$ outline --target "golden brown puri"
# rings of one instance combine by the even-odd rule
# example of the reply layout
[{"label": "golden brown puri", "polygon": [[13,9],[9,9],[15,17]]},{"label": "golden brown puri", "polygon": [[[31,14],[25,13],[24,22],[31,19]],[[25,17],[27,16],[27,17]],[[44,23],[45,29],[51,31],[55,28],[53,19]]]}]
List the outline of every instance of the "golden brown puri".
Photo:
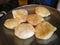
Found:
[{"label": "golden brown puri", "polygon": [[41,22],[45,20],[40,16],[35,14],[31,14],[27,16],[27,20],[30,24],[35,25],[36,25]]},{"label": "golden brown puri", "polygon": [[28,15],[28,11],[25,9],[17,9],[19,10],[14,10],[12,11],[13,17],[13,18],[17,18],[18,19],[22,22],[25,22]]},{"label": "golden brown puri", "polygon": [[35,30],[35,34],[36,38],[41,39],[49,39],[53,34],[56,30],[58,28],[55,27],[51,24],[49,22],[43,21],[43,22],[38,24],[35,28],[36,32]]},{"label": "golden brown puri", "polygon": [[9,29],[13,29],[18,25],[21,23],[18,19],[16,19],[10,18],[12,19],[8,19],[4,22],[4,26]]},{"label": "golden brown puri", "polygon": [[17,37],[21,39],[26,39],[32,37],[34,34],[35,29],[34,28],[31,24],[27,23],[21,23],[23,24],[19,24],[15,29],[15,32],[14,32]]},{"label": "golden brown puri", "polygon": [[40,6],[42,7],[38,6],[40,7],[36,7],[35,10],[36,14],[42,16],[42,17],[46,17],[50,15],[50,13],[48,9],[44,7]]}]

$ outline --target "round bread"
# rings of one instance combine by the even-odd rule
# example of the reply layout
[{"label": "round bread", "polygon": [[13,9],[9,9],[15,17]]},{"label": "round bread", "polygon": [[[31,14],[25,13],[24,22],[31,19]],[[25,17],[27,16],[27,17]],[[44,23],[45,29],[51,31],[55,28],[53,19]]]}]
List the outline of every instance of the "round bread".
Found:
[{"label": "round bread", "polygon": [[18,38],[22,39],[26,39],[32,37],[34,34],[35,29],[34,28],[31,24],[25,23],[23,23],[19,25],[15,28],[15,34]]},{"label": "round bread", "polygon": [[28,11],[25,9],[19,9],[17,10],[13,10],[13,12],[12,10],[13,18],[17,18],[18,19],[22,22],[25,22],[28,14]]},{"label": "round bread", "polygon": [[36,25],[44,20],[41,16],[35,14],[31,14],[27,16],[27,20],[30,24],[35,25]]},{"label": "round bread", "polygon": [[16,19],[10,18],[12,19],[7,19],[4,24],[4,26],[8,28],[9,29],[13,29],[18,25],[21,23],[18,19]]},{"label": "round bread", "polygon": [[56,30],[57,28],[52,25],[49,23],[45,21],[43,22],[38,24],[35,29],[36,29],[35,34],[36,38],[41,39],[49,39],[53,34]]},{"label": "round bread", "polygon": [[50,15],[50,13],[48,9],[44,7],[40,6],[42,7],[36,7],[35,10],[36,14],[42,16],[42,17],[46,17]]}]

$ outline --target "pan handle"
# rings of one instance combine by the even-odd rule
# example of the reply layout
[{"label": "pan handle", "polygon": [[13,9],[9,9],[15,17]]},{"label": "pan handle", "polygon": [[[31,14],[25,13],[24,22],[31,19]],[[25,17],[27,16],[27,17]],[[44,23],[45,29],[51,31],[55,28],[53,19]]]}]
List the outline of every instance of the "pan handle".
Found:
[{"label": "pan handle", "polygon": [[1,11],[0,14],[0,18],[7,14],[6,11]]}]

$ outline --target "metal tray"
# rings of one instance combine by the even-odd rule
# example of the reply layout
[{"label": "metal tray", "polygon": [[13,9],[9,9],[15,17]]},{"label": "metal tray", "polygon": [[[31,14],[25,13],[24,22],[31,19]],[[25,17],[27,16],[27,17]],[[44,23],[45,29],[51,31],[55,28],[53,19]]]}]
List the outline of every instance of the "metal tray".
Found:
[{"label": "metal tray", "polygon": [[40,40],[36,38],[35,37],[35,36],[32,37],[28,39],[24,40],[20,39],[14,35],[14,30],[7,29],[7,28],[3,26],[5,25],[3,25],[5,20],[9,18],[12,18],[12,11],[10,11],[6,14],[8,15],[6,15],[0,19],[0,31],[2,36],[1,37],[1,38],[3,45],[60,45],[60,12],[53,8],[43,5],[31,4],[33,5],[27,5],[18,7],[12,10],[20,9],[23,8],[28,10],[29,14],[31,13],[35,13],[34,10],[35,7],[40,6],[44,6],[45,7],[50,11],[51,15],[45,18],[44,19],[49,22],[53,25],[57,27],[57,30],[50,39],[46,40]]}]

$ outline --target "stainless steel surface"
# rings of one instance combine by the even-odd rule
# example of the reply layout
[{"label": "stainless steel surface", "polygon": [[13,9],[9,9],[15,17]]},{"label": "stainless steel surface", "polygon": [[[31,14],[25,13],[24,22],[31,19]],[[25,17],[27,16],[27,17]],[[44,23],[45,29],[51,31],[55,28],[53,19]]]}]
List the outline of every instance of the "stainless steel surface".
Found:
[{"label": "stainless steel surface", "polygon": [[[4,36],[3,36],[3,39],[6,39],[2,41],[3,42],[5,41],[5,44],[4,45],[60,45],[60,12],[57,11],[56,9],[52,8],[51,7],[45,6],[44,5],[37,5],[37,4],[34,4],[34,5],[26,5],[26,6],[22,6],[15,9],[16,10],[16,9],[20,9],[21,8],[27,9],[30,15],[30,13],[36,13],[34,12],[34,8],[38,6],[43,6],[46,7],[50,11],[51,15],[45,18],[46,21],[50,22],[53,25],[57,27],[57,30],[54,34],[49,40],[39,40],[39,39],[35,38],[35,36],[32,37],[28,39],[24,40],[18,38],[14,35],[14,30],[7,29],[6,27],[5,28],[3,24],[4,24],[4,22],[6,19],[8,19],[8,18],[12,18],[12,14],[11,11],[7,13],[7,15],[4,16],[4,17],[2,17],[2,19],[0,19],[0,30],[2,30],[2,32],[4,32]],[[6,41],[5,41],[6,40]]]}]

